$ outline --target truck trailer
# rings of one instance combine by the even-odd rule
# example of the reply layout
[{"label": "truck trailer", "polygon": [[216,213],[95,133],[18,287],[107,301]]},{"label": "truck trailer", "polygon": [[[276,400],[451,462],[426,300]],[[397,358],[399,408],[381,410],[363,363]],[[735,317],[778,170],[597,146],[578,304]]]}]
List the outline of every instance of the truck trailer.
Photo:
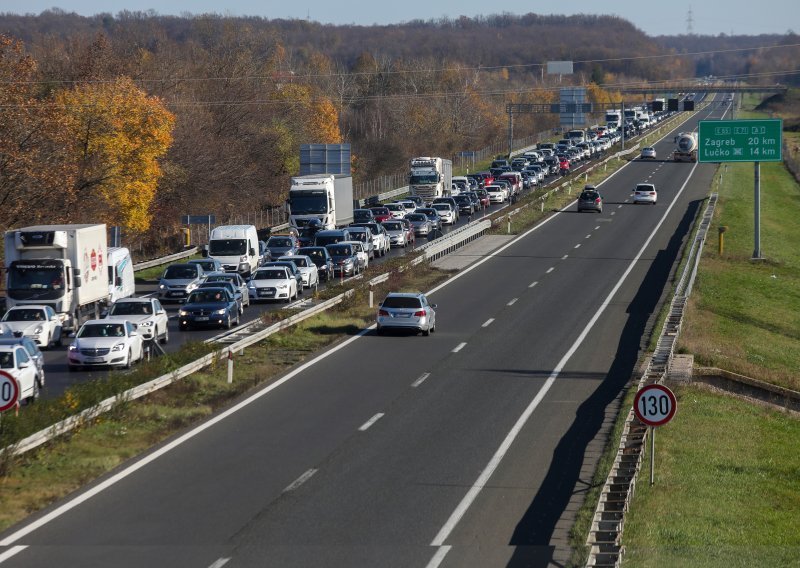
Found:
[{"label": "truck trailer", "polygon": [[50,305],[62,320],[62,329],[66,332],[74,331],[87,319],[100,317],[110,298],[107,264],[107,233],[105,224],[74,224],[70,225],[40,225],[10,230],[5,233],[6,306],[10,308],[17,305],[34,304]]},{"label": "truck trailer", "polygon": [[698,142],[697,133],[693,132],[684,132],[675,137],[675,142],[677,146],[673,153],[673,160],[676,162],[697,162],[697,156]]}]

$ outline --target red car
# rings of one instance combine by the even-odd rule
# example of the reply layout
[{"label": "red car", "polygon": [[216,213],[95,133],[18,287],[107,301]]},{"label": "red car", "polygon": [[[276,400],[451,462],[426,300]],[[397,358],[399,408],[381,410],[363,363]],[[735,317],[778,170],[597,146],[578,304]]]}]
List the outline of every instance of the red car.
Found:
[{"label": "red car", "polygon": [[373,207],[369,209],[372,211],[372,212],[376,222],[380,223],[384,221],[389,220],[393,218],[391,212],[388,208],[384,207]]},{"label": "red car", "polygon": [[406,236],[406,242],[412,244],[412,247],[415,242],[415,231],[413,226],[408,219],[402,218],[404,219],[399,219],[403,224],[405,228]]},{"label": "red car", "polygon": [[570,163],[568,159],[564,157],[560,158],[560,173],[561,175],[565,175],[569,174],[570,170]]}]

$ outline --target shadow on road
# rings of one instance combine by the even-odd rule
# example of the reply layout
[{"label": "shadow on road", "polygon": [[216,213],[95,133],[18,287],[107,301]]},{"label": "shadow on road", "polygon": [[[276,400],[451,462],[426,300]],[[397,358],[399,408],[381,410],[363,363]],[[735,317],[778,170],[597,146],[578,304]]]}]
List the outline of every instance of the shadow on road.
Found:
[{"label": "shadow on road", "polygon": [[538,492],[517,525],[509,543],[515,551],[507,566],[511,568],[554,566],[553,556],[555,548],[551,543],[555,528],[574,492],[584,493],[590,488],[591,480],[579,478],[587,445],[595,438],[603,423],[607,407],[615,402],[624,390],[635,368],[643,335],[647,330],[648,321],[655,311],[678,255],[702,201],[692,201],[665,249],[658,252],[627,310],[629,317],[621,335],[614,361],[608,374],[595,391],[577,410],[574,422],[555,448],[550,467]]}]

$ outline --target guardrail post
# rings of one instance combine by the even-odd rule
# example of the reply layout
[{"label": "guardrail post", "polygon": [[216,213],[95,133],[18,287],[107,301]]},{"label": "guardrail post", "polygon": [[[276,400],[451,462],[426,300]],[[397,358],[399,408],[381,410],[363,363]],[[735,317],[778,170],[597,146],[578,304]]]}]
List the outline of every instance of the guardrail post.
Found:
[{"label": "guardrail post", "polygon": [[372,308],[374,307],[374,295],[373,286],[370,282],[369,289],[369,307]]},{"label": "guardrail post", "polygon": [[227,384],[231,384],[233,380],[233,353],[231,349],[228,349],[227,364]]},{"label": "guardrail post", "polygon": [[507,233],[510,234],[511,232],[511,219],[510,214],[507,214]]}]

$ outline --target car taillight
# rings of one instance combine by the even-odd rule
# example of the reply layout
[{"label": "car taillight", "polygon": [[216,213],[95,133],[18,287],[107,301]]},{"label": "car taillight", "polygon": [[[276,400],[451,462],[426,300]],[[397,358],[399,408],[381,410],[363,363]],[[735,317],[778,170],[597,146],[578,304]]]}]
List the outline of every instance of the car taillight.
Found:
[{"label": "car taillight", "polygon": [[380,316],[389,316],[389,312],[385,310],[381,309],[380,308],[379,312],[378,312]]},{"label": "car taillight", "polygon": [[654,195],[657,193],[654,192],[650,192],[650,195]]},{"label": "car taillight", "polygon": [[595,203],[600,203],[601,201],[601,200],[599,197],[595,199]]},{"label": "car taillight", "polygon": [[415,317],[423,317],[427,314],[426,313],[424,310],[421,310],[416,312],[414,314]]}]

